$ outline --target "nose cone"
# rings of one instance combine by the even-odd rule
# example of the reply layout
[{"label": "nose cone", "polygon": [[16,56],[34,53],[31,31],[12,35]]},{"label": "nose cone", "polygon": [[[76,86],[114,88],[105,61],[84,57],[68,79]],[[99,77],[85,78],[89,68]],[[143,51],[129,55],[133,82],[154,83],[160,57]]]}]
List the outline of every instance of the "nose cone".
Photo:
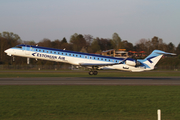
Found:
[{"label": "nose cone", "polygon": [[3,52],[7,53],[7,55],[11,56],[10,49],[8,49]]},{"label": "nose cone", "polygon": [[8,49],[3,52],[8,53]]}]

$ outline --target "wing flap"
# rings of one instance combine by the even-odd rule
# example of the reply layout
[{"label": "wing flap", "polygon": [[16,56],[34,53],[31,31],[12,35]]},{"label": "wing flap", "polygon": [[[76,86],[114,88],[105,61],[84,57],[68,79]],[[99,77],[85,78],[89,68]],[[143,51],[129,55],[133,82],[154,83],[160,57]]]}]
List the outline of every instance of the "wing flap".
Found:
[{"label": "wing flap", "polygon": [[115,65],[120,63],[81,63],[78,65],[85,66],[110,66]]}]

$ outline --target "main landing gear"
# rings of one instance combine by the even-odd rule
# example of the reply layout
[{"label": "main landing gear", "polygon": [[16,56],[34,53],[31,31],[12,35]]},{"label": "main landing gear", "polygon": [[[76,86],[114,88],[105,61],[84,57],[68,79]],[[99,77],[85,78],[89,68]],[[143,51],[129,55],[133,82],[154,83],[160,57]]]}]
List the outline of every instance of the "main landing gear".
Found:
[{"label": "main landing gear", "polygon": [[98,73],[98,71],[89,71],[89,75],[97,75]]},{"label": "main landing gear", "polygon": [[98,70],[98,67],[96,66],[92,66],[92,67],[89,72],[89,75],[97,75],[98,73],[99,72],[95,70]]}]

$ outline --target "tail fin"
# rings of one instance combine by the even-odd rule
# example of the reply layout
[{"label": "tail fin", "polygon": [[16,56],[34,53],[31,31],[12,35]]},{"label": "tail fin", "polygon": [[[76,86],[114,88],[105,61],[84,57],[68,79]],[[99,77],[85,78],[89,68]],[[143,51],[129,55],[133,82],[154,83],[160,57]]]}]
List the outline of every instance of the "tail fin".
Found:
[{"label": "tail fin", "polygon": [[154,50],[150,55],[145,58],[142,62],[146,64],[148,68],[153,69],[154,69],[154,67],[161,58],[163,55],[177,55],[173,53],[169,53],[162,51],[158,50]]}]

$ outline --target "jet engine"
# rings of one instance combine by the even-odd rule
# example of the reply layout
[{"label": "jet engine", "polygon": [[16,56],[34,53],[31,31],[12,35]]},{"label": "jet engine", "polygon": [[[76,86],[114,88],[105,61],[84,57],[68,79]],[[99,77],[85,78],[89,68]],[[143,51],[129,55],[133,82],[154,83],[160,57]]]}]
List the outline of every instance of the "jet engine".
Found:
[{"label": "jet engine", "polygon": [[136,66],[136,62],[134,61],[126,60],[125,63],[126,65],[133,66],[133,67]]},{"label": "jet engine", "polygon": [[128,60],[127,61],[126,59],[125,64],[131,66],[136,67],[141,65],[141,63],[135,60],[134,61]]}]

